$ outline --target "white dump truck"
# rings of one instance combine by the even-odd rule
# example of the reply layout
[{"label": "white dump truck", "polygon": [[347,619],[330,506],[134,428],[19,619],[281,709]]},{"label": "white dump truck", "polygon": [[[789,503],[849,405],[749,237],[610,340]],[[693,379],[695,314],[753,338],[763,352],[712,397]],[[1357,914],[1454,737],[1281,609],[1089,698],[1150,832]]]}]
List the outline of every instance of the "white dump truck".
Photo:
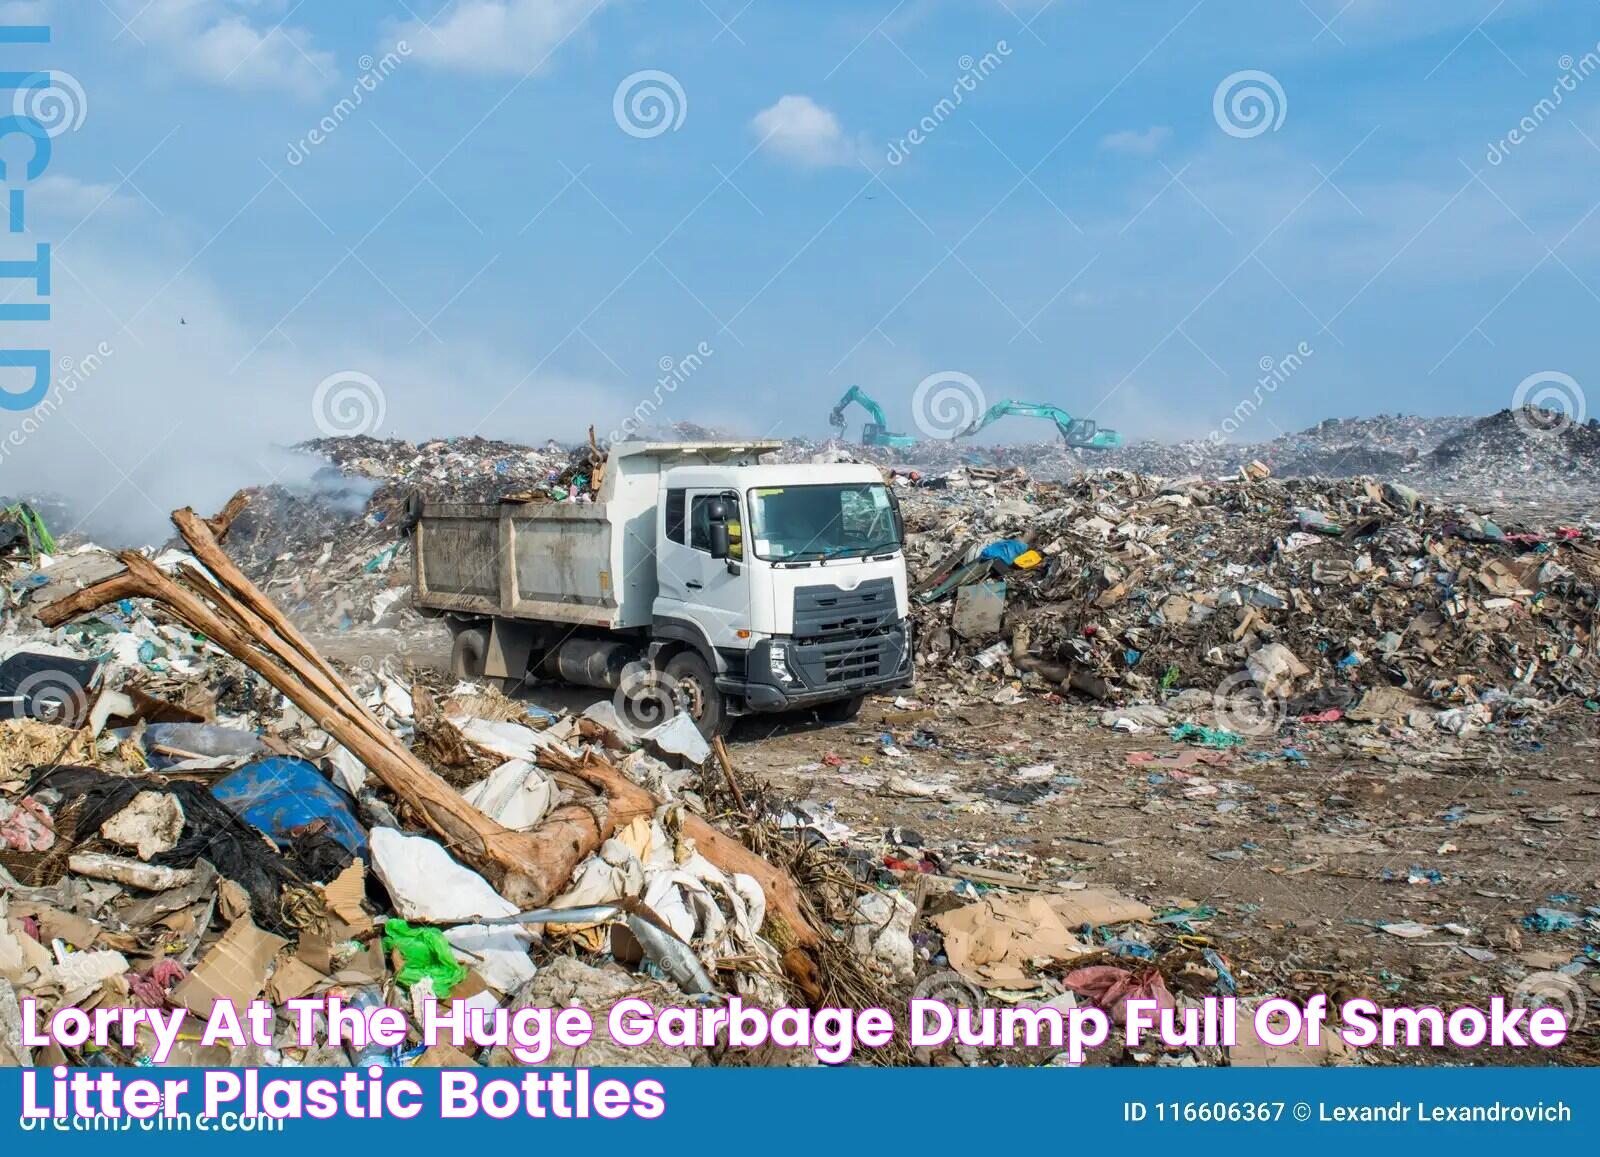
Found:
[{"label": "white dump truck", "polygon": [[414,601],[423,612],[444,617],[454,634],[452,669],[459,677],[497,679],[509,688],[535,677],[616,690],[646,681],[655,694],[665,686],[705,735],[719,734],[734,715],[814,708],[831,721],[852,718],[868,693],[910,684],[912,649],[901,517],[895,497],[874,466],[853,464],[762,464],[779,442],[617,443],[608,451],[593,502],[416,503]]}]

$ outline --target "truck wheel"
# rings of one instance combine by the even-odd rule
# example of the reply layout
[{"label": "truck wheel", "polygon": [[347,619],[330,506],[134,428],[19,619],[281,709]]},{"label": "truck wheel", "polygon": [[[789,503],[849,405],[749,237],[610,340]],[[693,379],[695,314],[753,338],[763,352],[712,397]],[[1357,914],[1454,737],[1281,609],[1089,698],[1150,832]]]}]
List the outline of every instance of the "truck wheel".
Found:
[{"label": "truck wheel", "polygon": [[713,673],[697,652],[683,651],[669,659],[665,667],[665,674],[681,691],[688,711],[701,734],[708,739],[725,733],[727,722],[724,698],[715,686]]},{"label": "truck wheel", "polygon": [[454,638],[450,663],[451,674],[457,678],[481,683],[511,698],[517,697],[524,690],[524,681],[520,679],[486,676],[485,671],[490,629],[486,624],[453,628]]},{"label": "truck wheel", "polygon": [[450,673],[458,679],[479,680],[484,678],[485,661],[489,643],[489,630],[487,626],[475,625],[455,629],[450,664]]},{"label": "truck wheel", "polygon": [[850,698],[822,704],[815,710],[822,721],[830,723],[843,723],[856,719],[866,699],[866,695],[859,695]]}]

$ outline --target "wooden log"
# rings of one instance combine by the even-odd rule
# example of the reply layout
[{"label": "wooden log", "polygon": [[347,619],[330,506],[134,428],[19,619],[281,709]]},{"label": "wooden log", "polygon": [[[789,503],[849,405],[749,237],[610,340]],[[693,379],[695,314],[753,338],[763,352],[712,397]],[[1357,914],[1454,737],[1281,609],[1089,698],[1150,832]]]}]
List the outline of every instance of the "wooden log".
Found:
[{"label": "wooden log", "polygon": [[232,593],[318,669],[334,686],[338,695],[356,709],[365,710],[343,679],[277,607],[249,581],[222,549],[212,532],[212,527],[189,507],[172,513],[172,520],[189,547],[222,586]]},{"label": "wooden log", "polygon": [[210,519],[206,520],[206,524],[218,542],[225,538],[233,522],[248,505],[251,495],[247,490],[240,490],[233,495],[221,511]]},{"label": "wooden log", "polygon": [[130,574],[124,571],[61,598],[42,608],[36,616],[43,625],[53,628],[98,608],[128,598],[143,597],[142,584]]},{"label": "wooden log", "polygon": [[[252,639],[288,669],[293,670],[298,653],[288,642],[278,637],[269,625],[229,592],[218,587],[205,575],[186,565],[183,576],[187,587],[204,599],[213,600],[219,610]],[[316,667],[309,676],[313,689],[326,696],[332,693],[329,702],[365,731],[373,741],[389,749],[397,758],[415,763],[427,771],[425,766],[357,700],[342,679],[323,681],[326,674]]]},{"label": "wooden log", "polygon": [[147,597],[162,603],[170,612],[260,674],[356,756],[458,854],[487,877],[508,900],[522,908],[545,904],[565,887],[578,862],[597,848],[613,827],[606,809],[572,805],[557,809],[534,833],[512,833],[481,814],[394,739],[379,740],[372,729],[388,734],[363,708],[353,712],[310,661],[285,647],[282,640],[259,639],[177,583],[137,552],[119,555],[136,585],[132,590],[122,575],[80,592],[84,610],[123,597]]}]

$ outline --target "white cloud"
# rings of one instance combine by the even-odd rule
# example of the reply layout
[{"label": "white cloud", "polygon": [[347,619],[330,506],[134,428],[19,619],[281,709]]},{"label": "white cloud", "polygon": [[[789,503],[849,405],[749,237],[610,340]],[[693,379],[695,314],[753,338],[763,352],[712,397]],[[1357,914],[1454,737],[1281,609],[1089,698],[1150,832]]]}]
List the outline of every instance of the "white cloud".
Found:
[{"label": "white cloud", "polygon": [[438,67],[470,72],[526,74],[535,70],[607,0],[463,0],[442,19],[432,24],[415,19],[397,27],[394,39],[407,41],[417,59]]},{"label": "white cloud", "polygon": [[752,120],[752,126],[762,139],[762,146],[782,158],[803,167],[818,167],[854,164],[864,156],[861,144],[847,139],[835,114],[804,95],[784,95],[772,106],[759,112]]},{"label": "white cloud", "polygon": [[1172,130],[1169,126],[1157,125],[1143,131],[1125,130],[1106,135],[1100,142],[1102,148],[1115,152],[1133,155],[1150,156],[1161,150],[1172,137]]},{"label": "white cloud", "polygon": [[262,17],[258,25],[242,10],[256,6],[249,0],[127,0],[120,5],[133,35],[168,58],[179,70],[200,81],[221,87],[282,91],[303,97],[314,97],[324,91],[338,74],[332,54],[315,48],[309,31]]}]

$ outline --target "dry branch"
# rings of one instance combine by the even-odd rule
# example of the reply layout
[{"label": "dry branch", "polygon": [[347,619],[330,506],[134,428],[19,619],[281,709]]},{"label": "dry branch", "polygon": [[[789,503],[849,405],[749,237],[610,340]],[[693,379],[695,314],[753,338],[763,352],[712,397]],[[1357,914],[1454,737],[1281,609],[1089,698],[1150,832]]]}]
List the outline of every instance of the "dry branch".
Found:
[{"label": "dry branch", "polygon": [[[533,833],[509,832],[474,808],[414,756],[369,713],[339,681],[272,632],[256,633],[260,621],[247,612],[239,619],[239,601],[214,594],[224,612],[178,584],[138,552],[126,552],[119,556],[128,571],[75,594],[69,614],[48,608],[57,622],[127,597],[151,598],[262,676],[343,745],[469,863],[484,874],[512,903],[527,907],[546,903],[565,887],[578,862],[597,848],[612,830],[605,809],[573,804],[558,809]],[[239,580],[265,604],[266,599],[238,574]]]}]

